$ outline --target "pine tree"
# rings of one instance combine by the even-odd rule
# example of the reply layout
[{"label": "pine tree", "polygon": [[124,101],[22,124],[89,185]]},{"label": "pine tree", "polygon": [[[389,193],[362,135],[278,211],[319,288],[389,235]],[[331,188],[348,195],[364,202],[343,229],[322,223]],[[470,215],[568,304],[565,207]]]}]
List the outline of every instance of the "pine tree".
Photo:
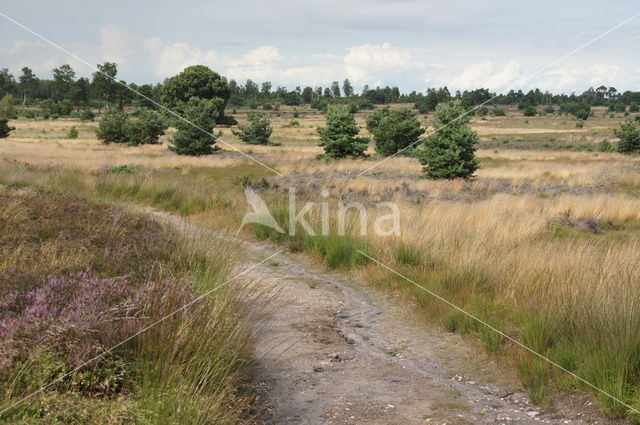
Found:
[{"label": "pine tree", "polygon": [[207,134],[212,132],[217,120],[220,116],[219,112],[221,107],[222,99],[217,98],[207,99],[192,97],[189,101],[183,104],[182,108],[183,116],[188,122],[181,120],[176,121],[177,132],[173,135],[169,149],[181,155],[190,155],[199,156],[213,153],[216,149],[214,146],[220,134]]},{"label": "pine tree", "polygon": [[356,137],[359,132],[359,128],[356,124],[353,114],[346,108],[342,107],[332,107],[327,110],[326,118],[327,126],[323,128],[318,128],[318,132],[322,141],[320,146],[324,147],[325,153],[319,157],[331,158],[358,157],[365,156],[368,138]]},{"label": "pine tree", "polygon": [[479,139],[478,135],[468,126],[469,119],[464,110],[458,103],[454,105],[441,107],[436,110],[436,120],[435,124],[436,130],[425,139],[422,149],[418,150],[417,155],[422,165],[425,177],[433,179],[471,178],[480,164],[475,157],[475,146]]},{"label": "pine tree", "polygon": [[625,154],[640,153],[640,130],[636,124],[632,119],[629,119],[620,124],[620,129],[615,129],[615,135],[621,139],[618,145],[618,151]]}]

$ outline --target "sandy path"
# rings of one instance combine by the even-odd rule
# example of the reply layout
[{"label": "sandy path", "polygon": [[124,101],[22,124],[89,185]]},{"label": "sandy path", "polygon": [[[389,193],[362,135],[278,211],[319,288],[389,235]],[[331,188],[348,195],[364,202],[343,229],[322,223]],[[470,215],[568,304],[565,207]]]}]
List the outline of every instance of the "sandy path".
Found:
[{"label": "sandy path", "polygon": [[[259,364],[258,403],[265,411],[265,422],[277,424],[520,424],[604,424],[623,423],[603,419],[583,396],[568,396],[550,411],[544,412],[529,403],[526,394],[493,363],[458,336],[415,324],[401,309],[393,305],[373,289],[345,282],[339,273],[329,273],[306,262],[303,256],[283,253],[248,273],[249,278],[277,291],[266,312],[261,312],[265,320],[258,329],[257,359]],[[250,267],[282,248],[266,243],[243,241],[247,254],[242,269]]]}]

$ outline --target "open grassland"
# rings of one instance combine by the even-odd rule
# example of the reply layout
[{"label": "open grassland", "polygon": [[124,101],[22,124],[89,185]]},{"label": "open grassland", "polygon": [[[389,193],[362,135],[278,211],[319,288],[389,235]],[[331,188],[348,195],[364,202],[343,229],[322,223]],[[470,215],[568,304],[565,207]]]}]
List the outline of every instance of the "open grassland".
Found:
[{"label": "open grassland", "polygon": [[[322,115],[302,107],[294,118],[292,108],[269,112],[275,130],[272,139],[282,146],[250,146],[239,143],[225,128],[223,139],[282,173],[279,177],[223,146],[225,152],[202,158],[178,157],[162,146],[125,147],[100,145],[90,131],[95,124],[85,123],[77,140],[63,139],[70,122],[17,121],[15,134],[0,143],[0,183],[14,191],[24,188],[48,188],[77,194],[99,202],[120,202],[150,205],[176,212],[213,227],[235,231],[247,207],[242,192],[247,185],[255,188],[270,204],[272,213],[286,229],[287,217],[284,200],[288,186],[296,187],[300,202],[319,201],[322,188],[330,192],[322,202],[360,201],[370,209],[368,227],[372,226],[376,202],[393,201],[401,208],[401,229],[399,237],[375,237],[371,231],[361,235],[354,215],[348,235],[309,236],[299,231],[294,238],[257,226],[245,230],[260,238],[266,238],[315,255],[330,267],[346,270],[390,292],[426,321],[440,323],[451,331],[476,335],[485,348],[515,365],[534,402],[548,404],[554,388],[593,391],[544,362],[516,349],[501,337],[442,304],[406,280],[367,261],[357,250],[361,250],[516,338],[587,381],[640,409],[640,270],[640,158],[593,151],[596,143],[611,136],[623,117],[598,110],[580,129],[569,116],[524,117],[509,109],[506,117],[474,117],[472,125],[482,137],[480,170],[474,180],[429,181],[420,179],[420,166],[414,158],[397,156],[358,177],[380,158],[319,162],[315,126],[324,124]],[[613,416],[635,416],[626,408],[601,394],[594,393],[603,409]],[[309,221],[319,230],[318,208],[309,215]],[[242,122],[247,111],[241,110],[235,116]],[[364,114],[358,115],[358,123],[363,126]],[[431,117],[423,117],[426,126]]]}]

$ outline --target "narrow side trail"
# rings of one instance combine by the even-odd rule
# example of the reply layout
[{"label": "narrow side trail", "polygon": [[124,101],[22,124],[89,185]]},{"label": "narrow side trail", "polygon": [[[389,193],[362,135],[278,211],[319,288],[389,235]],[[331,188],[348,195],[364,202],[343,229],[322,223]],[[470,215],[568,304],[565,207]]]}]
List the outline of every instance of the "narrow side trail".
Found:
[{"label": "narrow side trail", "polygon": [[[551,409],[544,412],[530,403],[524,391],[506,371],[460,337],[418,324],[399,307],[389,302],[384,295],[369,287],[346,282],[343,275],[325,270],[309,263],[302,255],[282,254],[250,271],[246,277],[274,291],[273,301],[269,303],[257,330],[258,392],[258,408],[264,410],[264,422],[276,424],[448,424],[622,424],[626,422],[605,419],[584,396],[566,396]],[[281,249],[273,244],[243,240],[241,244],[247,252],[240,269],[247,269]],[[182,219],[163,213],[154,213],[184,227]],[[233,243],[237,241],[212,233]]]}]

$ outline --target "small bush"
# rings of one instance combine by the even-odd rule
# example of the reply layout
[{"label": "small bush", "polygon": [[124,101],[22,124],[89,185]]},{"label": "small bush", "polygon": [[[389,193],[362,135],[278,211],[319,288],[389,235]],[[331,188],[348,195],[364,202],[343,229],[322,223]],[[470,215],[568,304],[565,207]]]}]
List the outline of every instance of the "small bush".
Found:
[{"label": "small bush", "polygon": [[252,112],[248,114],[249,125],[243,126],[238,126],[238,130],[232,130],[232,133],[238,137],[244,142],[249,144],[264,145],[269,145],[269,139],[273,131],[270,121],[262,114]]},{"label": "small bush", "polygon": [[137,167],[133,165],[120,165],[118,166],[114,166],[107,169],[107,173],[112,174],[124,174],[122,173],[131,174],[137,172]]},{"label": "small bush", "polygon": [[584,121],[580,119],[578,120],[576,120],[576,125],[575,123],[576,128],[583,128],[584,126]]},{"label": "small bush", "polygon": [[493,109],[492,110],[492,115],[497,116],[506,116],[506,111],[505,113],[504,109],[499,108],[495,108]]},{"label": "small bush", "polygon": [[527,106],[523,111],[523,115],[529,117],[534,116],[537,114],[537,110],[536,108],[532,106]]},{"label": "small bush", "polygon": [[81,111],[79,116],[82,122],[83,121],[93,121],[95,117],[95,115],[90,109],[86,108]]},{"label": "small bush", "polygon": [[79,134],[79,133],[76,127],[75,126],[71,126],[68,131],[66,137],[69,139],[77,139]]},{"label": "small bush", "polygon": [[616,150],[614,146],[608,139],[604,139],[598,144],[598,148],[597,148],[599,152],[613,152]]},{"label": "small bush", "polygon": [[627,154],[640,153],[640,130],[637,123],[630,119],[629,119],[620,124],[620,129],[615,129],[615,135],[621,139],[618,145],[618,151]]}]

